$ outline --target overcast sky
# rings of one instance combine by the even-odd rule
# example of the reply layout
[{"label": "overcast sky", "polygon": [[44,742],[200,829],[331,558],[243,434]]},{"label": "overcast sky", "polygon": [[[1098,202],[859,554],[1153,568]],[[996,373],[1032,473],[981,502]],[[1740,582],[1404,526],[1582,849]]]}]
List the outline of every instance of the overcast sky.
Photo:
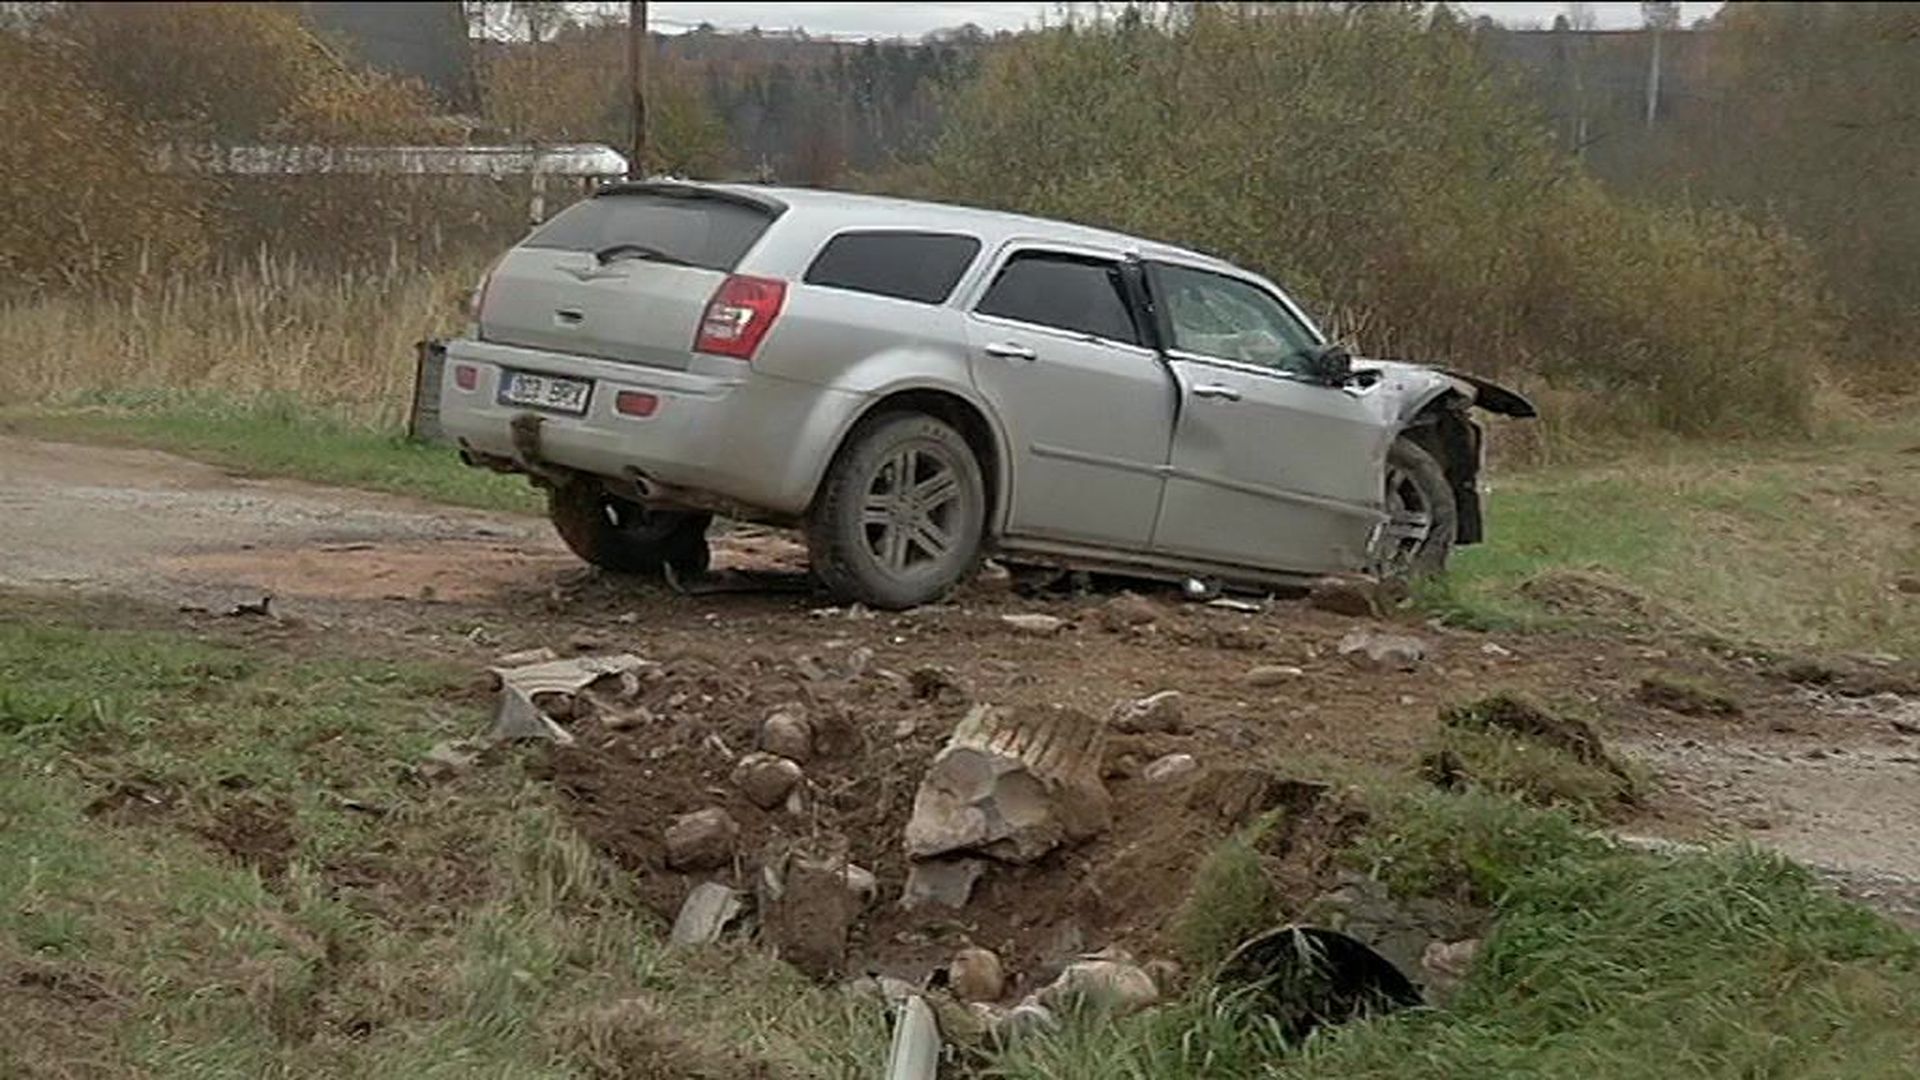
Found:
[{"label": "overcast sky", "polygon": [[[649,20],[659,31],[687,30],[705,21],[725,30],[742,30],[755,26],[768,30],[801,28],[819,36],[918,36],[932,30],[956,27],[971,22],[987,30],[1016,30],[1057,14],[1058,4],[1030,0],[966,3],[796,2],[784,3],[722,2],[651,2]],[[1470,2],[1457,5],[1476,15],[1484,13],[1512,26],[1547,26],[1570,5],[1550,2]],[[1641,24],[1640,4],[1633,2],[1593,2],[1585,5],[1601,28],[1632,28]],[[1717,2],[1681,3],[1683,24],[1705,17],[1722,5]]]}]

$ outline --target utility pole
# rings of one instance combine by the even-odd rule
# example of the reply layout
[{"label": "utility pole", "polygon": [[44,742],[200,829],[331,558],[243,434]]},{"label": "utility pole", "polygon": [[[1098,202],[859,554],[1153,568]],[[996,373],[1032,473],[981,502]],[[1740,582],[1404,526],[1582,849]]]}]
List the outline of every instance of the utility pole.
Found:
[{"label": "utility pole", "polygon": [[1661,89],[1663,39],[1666,31],[1679,27],[1680,5],[1674,2],[1642,2],[1643,23],[1651,32],[1651,50],[1646,93],[1645,123],[1650,130],[1655,125]]},{"label": "utility pole", "polygon": [[627,44],[627,64],[630,87],[630,137],[628,179],[642,179],[646,174],[646,162],[648,155],[647,120],[645,97],[647,14],[647,0],[629,0],[629,28]]}]

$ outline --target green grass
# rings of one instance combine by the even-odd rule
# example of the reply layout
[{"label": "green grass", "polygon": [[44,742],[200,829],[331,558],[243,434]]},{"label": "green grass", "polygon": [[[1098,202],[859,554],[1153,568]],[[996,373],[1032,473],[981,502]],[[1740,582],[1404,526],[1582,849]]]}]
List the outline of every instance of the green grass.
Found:
[{"label": "green grass", "polygon": [[462,466],[451,446],[410,443],[403,432],[352,423],[288,399],[243,401],[203,396],[159,395],[116,395],[60,408],[39,408],[0,413],[0,429],[46,438],[155,448],[202,460],[251,476],[276,476],[405,495],[460,506],[531,513],[541,511],[539,495],[521,479]]},{"label": "green grass", "polygon": [[[484,711],[461,687],[469,672],[386,658],[272,651],[152,630],[104,629],[0,597],[0,973],[9,989],[0,999],[0,1075],[303,1076],[614,1076],[648,1061],[663,1075],[748,1075],[756,1062],[804,1076],[868,1075],[884,1038],[876,1009],[812,987],[781,965],[745,951],[712,961],[668,956],[622,873],[579,838],[515,757],[438,786],[413,781],[408,767],[431,742],[479,730]],[[237,820],[281,827],[277,867],[226,839]]]},{"label": "green grass", "polygon": [[1920,510],[1920,426],[1910,416],[1840,432],[1819,443],[1683,445],[1619,457],[1611,462],[1492,475],[1487,543],[1458,552],[1449,575],[1424,586],[1418,599],[1427,610],[1462,624],[1493,628],[1539,628],[1601,615],[1613,621],[1621,612],[1544,605],[1526,595],[1527,582],[1579,573],[1622,587],[1645,602],[1646,619],[1714,632],[1763,645],[1920,654],[1920,599],[1893,589],[1895,580],[1920,568],[1920,543],[1910,529]]},{"label": "green grass", "polygon": [[1318,1033],[1302,1047],[1288,1047],[1259,1019],[1205,993],[1110,1026],[1075,1025],[1056,1038],[1031,1041],[1000,1057],[988,1075],[1013,1080],[1159,1080],[1268,1078],[1643,1077],[1905,1077],[1920,1069],[1920,946],[1909,934],[1819,890],[1806,872],[1773,855],[1743,849],[1705,857],[1666,857],[1615,849],[1587,835],[1571,816],[1531,810],[1498,796],[1424,794],[1387,799],[1356,856],[1403,894],[1465,895],[1498,906],[1498,923],[1465,983],[1446,1009],[1409,1011]]}]

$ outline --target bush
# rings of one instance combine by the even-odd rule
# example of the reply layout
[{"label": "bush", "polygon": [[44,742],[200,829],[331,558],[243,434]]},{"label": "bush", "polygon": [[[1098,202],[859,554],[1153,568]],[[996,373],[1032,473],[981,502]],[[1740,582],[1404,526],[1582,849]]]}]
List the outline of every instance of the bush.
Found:
[{"label": "bush", "polygon": [[943,197],[1105,225],[1212,252],[1275,277],[1375,355],[1410,355],[1536,386],[1547,383],[1605,401],[1608,422],[1694,433],[1800,430],[1809,422],[1811,384],[1823,362],[1826,331],[1803,253],[1787,238],[1723,214],[1651,210],[1607,198],[1520,108],[1443,11],[1429,28],[1418,11],[1400,6],[1197,5],[1160,18],[1130,10],[1112,25],[1070,25],[1014,40],[990,57],[978,82],[959,98],[932,179]]}]

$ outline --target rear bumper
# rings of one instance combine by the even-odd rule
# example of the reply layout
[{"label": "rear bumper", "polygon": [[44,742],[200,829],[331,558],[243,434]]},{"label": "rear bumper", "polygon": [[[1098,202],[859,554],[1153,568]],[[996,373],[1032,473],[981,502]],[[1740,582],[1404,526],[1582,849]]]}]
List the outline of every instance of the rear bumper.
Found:
[{"label": "rear bumper", "polygon": [[[722,362],[739,370],[722,375],[660,369],[464,339],[449,341],[441,385],[441,423],[449,439],[476,454],[519,460],[512,431],[514,417],[531,412],[540,416],[539,463],[626,481],[638,474],[657,484],[688,489],[781,516],[804,512],[841,432],[864,405],[869,396],[754,372],[748,365]],[[593,380],[586,414],[573,416],[498,403],[501,374],[505,368]],[[660,399],[657,410],[645,419],[617,413],[613,403],[619,390],[641,390]],[[476,371],[472,390],[462,389],[456,380],[462,367]]]}]

